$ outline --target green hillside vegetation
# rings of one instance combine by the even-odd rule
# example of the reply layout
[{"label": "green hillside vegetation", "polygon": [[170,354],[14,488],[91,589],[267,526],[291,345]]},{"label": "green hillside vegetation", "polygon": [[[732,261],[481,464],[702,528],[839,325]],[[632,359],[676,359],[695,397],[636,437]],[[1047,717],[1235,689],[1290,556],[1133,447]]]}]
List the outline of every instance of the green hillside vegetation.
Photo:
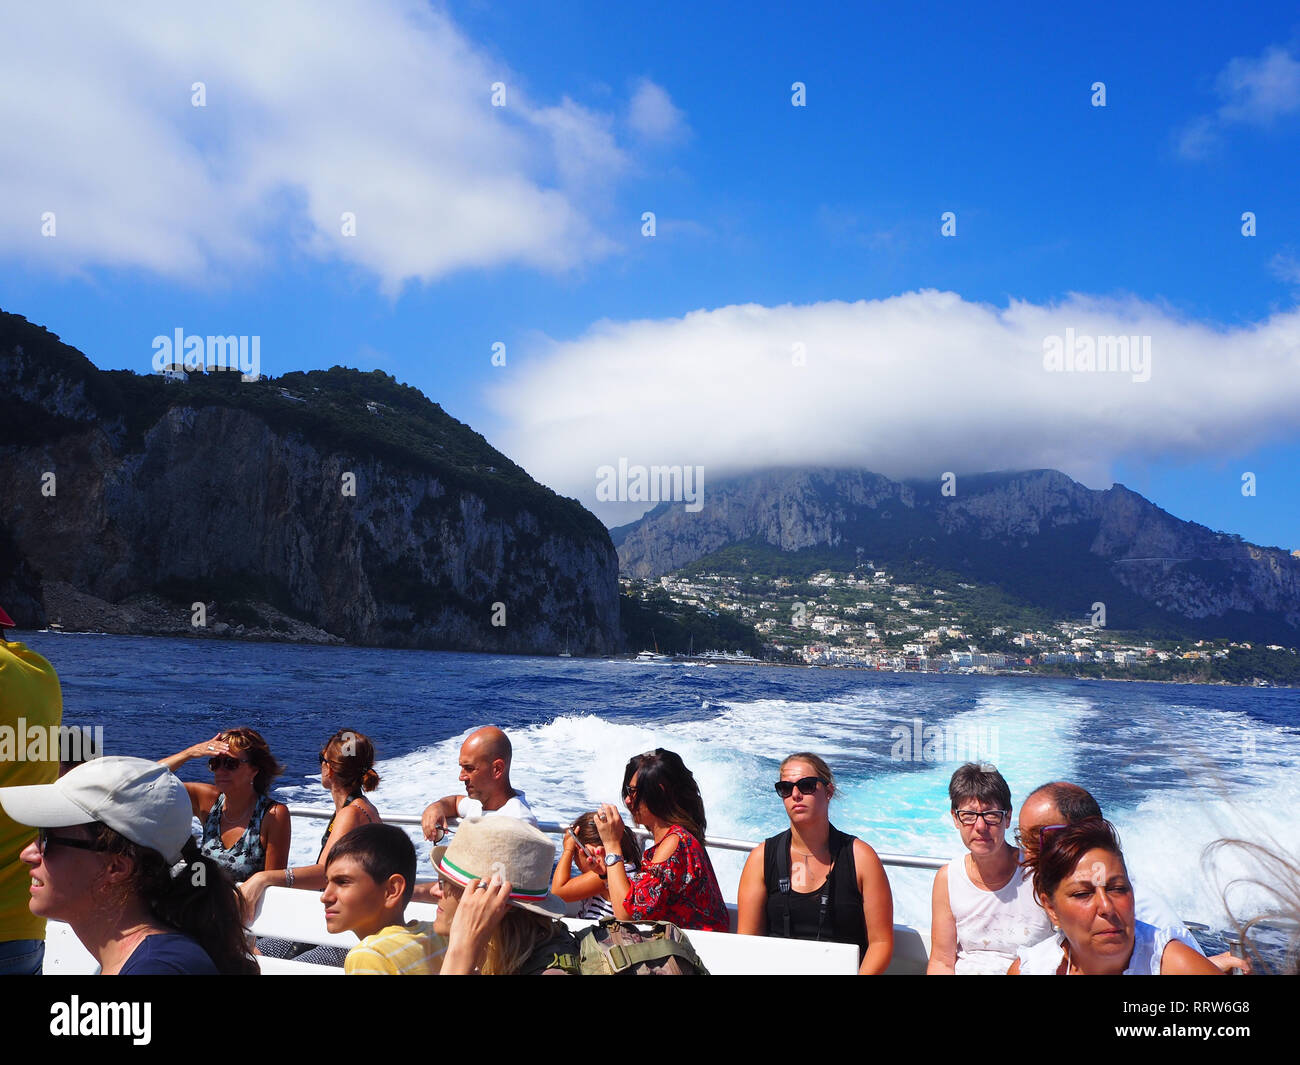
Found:
[{"label": "green hillside vegetation", "polygon": [[742,650],[759,658],[763,653],[763,643],[751,626],[725,615],[711,615],[693,607],[672,602],[671,598],[659,588],[633,584],[631,595],[625,592],[620,596],[622,624],[626,648],[630,651],[657,648],[663,653],[685,654],[692,649],[698,654],[706,650]]},{"label": "green hillside vegetation", "polygon": [[[603,539],[608,535],[600,522],[580,505],[533,481],[523,469],[490,445],[483,436],[447,414],[416,389],[379,370],[367,372],[336,366],[330,369],[288,373],[275,380],[244,382],[233,372],[194,373],[186,383],[167,382],[160,375],[98,370],[80,351],[61,342],[57,336],[17,315],[0,312],[0,358],[12,357],[21,346],[25,365],[19,381],[29,383],[58,377],[74,390],[79,386],[102,425],[114,427],[127,451],[142,450],[144,434],[172,407],[227,407],[249,411],[279,432],[299,434],[323,451],[382,461],[398,468],[435,475],[449,491],[449,506],[461,490],[483,497],[490,517],[508,517],[527,507],[543,526],[584,538]],[[0,394],[0,445],[40,445],[85,428],[78,420],[52,416],[40,406]]]}]

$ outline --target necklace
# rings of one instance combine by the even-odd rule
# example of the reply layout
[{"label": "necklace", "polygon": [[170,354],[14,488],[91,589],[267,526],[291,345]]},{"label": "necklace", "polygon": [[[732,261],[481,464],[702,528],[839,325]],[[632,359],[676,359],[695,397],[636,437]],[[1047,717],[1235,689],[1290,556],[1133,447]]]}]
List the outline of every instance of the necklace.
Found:
[{"label": "necklace", "polygon": [[223,803],[222,815],[221,819],[223,824],[228,824],[232,827],[246,821],[251,814],[253,808],[256,804],[256,799],[254,799],[241,814],[237,817],[231,815],[228,807]]}]

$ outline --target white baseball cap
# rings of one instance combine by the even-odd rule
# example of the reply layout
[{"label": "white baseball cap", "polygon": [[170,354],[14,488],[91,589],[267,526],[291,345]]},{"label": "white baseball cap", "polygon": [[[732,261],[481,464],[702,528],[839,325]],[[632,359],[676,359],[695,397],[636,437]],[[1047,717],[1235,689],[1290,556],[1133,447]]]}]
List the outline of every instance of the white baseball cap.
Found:
[{"label": "white baseball cap", "polygon": [[0,806],[16,823],[39,828],[59,828],[100,821],[138,845],[158,851],[169,863],[176,863],[187,840],[191,838],[192,806],[185,785],[161,763],[130,757],[99,757],[77,766],[53,784],[0,788]]}]

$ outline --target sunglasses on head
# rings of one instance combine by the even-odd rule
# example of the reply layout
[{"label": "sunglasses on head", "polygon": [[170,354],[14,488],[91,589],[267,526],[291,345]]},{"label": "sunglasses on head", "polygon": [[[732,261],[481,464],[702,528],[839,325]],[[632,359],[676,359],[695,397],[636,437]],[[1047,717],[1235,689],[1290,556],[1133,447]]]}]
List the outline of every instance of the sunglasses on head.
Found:
[{"label": "sunglasses on head", "polygon": [[1028,839],[1032,839],[1036,834],[1040,845],[1045,837],[1050,833],[1067,828],[1069,824],[1057,824],[1031,827],[1023,834],[1018,828],[1015,833],[1015,839],[1018,845]]},{"label": "sunglasses on head", "polygon": [[223,770],[234,771],[241,765],[248,764],[248,759],[238,759],[231,756],[223,755],[219,755],[209,758],[208,764],[211,771]]},{"label": "sunglasses on head", "polygon": [[77,849],[100,852],[108,849],[102,842],[77,838],[52,835],[47,828],[38,828],[36,841],[39,852],[44,855],[51,844]]},{"label": "sunglasses on head", "polygon": [[827,782],[816,776],[810,776],[794,781],[780,780],[774,783],[775,789],[779,796],[784,799],[790,797],[796,787],[802,796],[814,793],[818,784],[823,784]]}]

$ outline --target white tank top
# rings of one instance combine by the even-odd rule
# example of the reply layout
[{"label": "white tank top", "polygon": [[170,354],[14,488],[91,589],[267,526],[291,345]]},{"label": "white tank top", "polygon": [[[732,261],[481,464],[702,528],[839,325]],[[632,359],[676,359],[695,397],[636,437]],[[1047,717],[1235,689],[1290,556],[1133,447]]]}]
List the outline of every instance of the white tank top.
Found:
[{"label": "white tank top", "polygon": [[[1005,974],[1016,957],[1019,948],[1037,943],[1052,932],[1051,922],[1034,897],[1031,878],[1017,868],[1007,884],[997,891],[988,891],[975,886],[965,871],[966,854],[948,863],[948,891],[950,908],[955,919],[957,934],[957,955],[955,969],[956,974]],[[1021,861],[1024,857],[1018,850],[1017,857]]]}]

